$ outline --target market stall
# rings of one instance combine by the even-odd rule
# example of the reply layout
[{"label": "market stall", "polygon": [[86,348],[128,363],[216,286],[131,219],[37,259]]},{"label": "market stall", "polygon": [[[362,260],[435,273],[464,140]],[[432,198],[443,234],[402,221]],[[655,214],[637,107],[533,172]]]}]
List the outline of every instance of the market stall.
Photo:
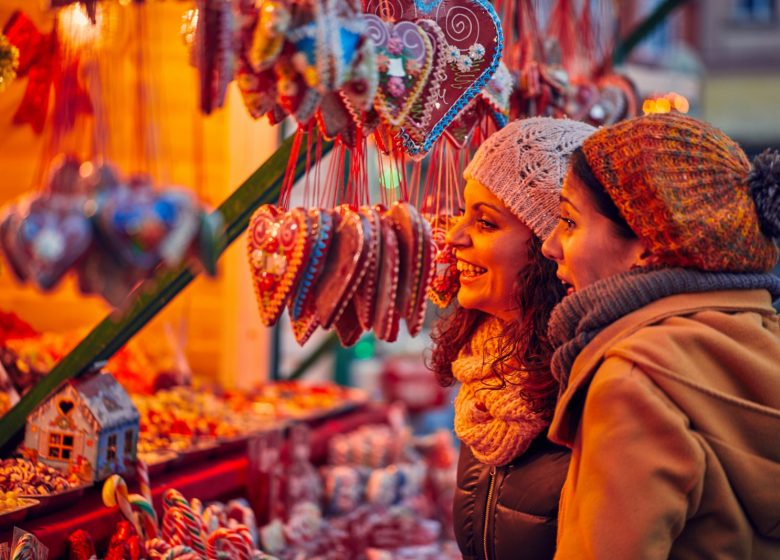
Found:
[{"label": "market stall", "polygon": [[[0,317],[0,542],[35,558],[88,558],[93,551],[105,558],[458,558],[450,527],[455,455],[448,432],[414,439],[403,409],[371,402],[368,392],[327,382],[276,381],[268,373],[270,328],[285,329],[302,348],[300,362],[307,365],[335,344],[348,349],[366,338],[391,343],[426,332],[428,302],[446,308],[457,290],[457,271],[442,237],[459,211],[462,167],[482,141],[512,118],[534,115],[568,116],[602,125],[636,114],[640,106],[630,82],[605,63],[615,40],[607,31],[616,14],[561,0],[541,15],[530,1],[492,5],[485,0],[396,2],[206,0],[189,3],[51,2],[51,9],[31,16],[19,10],[8,13],[0,43],[0,88],[12,93],[14,132],[44,145],[41,156],[14,180],[35,184],[5,200],[0,219],[1,282],[7,282],[28,316],[11,306]],[[412,393],[398,361],[386,374],[386,394],[396,399]],[[151,98],[165,85],[188,103],[187,121]],[[447,399],[434,389],[408,398],[413,413]],[[249,138],[246,131],[261,118],[287,133],[266,126]],[[233,161],[251,143],[250,165]],[[43,314],[47,301],[71,312]],[[165,80],[186,75],[188,89]],[[260,158],[256,144],[279,149]],[[159,137],[167,135],[174,147],[166,151]]]}]

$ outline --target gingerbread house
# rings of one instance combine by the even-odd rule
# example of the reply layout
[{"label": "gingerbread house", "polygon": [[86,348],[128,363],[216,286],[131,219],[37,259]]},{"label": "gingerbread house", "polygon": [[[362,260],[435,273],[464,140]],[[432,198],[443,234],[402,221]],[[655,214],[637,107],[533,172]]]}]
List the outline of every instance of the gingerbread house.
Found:
[{"label": "gingerbread house", "polygon": [[28,417],[25,435],[25,448],[40,460],[65,472],[76,472],[86,481],[100,480],[114,473],[123,473],[135,460],[140,416],[126,391],[110,373],[100,373],[86,378],[70,381],[43,403]]}]

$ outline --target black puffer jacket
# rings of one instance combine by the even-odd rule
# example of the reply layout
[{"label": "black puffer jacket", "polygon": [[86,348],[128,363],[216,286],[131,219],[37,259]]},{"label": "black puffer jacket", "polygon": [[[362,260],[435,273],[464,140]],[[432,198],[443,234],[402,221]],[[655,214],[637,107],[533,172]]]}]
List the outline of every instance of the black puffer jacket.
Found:
[{"label": "black puffer jacket", "polygon": [[477,461],[467,445],[461,444],[454,508],[455,534],[464,560],[546,560],[552,558],[555,551],[558,503],[570,458],[568,449],[553,445],[542,433],[531,445],[528,450],[508,465],[492,468]]}]

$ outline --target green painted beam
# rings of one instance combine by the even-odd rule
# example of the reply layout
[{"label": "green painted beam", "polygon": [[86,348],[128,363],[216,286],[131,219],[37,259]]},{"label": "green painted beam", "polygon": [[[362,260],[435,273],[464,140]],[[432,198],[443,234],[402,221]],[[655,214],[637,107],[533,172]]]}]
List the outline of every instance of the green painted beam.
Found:
[{"label": "green painted beam", "polygon": [[[141,286],[136,297],[127,311],[120,318],[110,313],[96,327],[9,411],[0,420],[0,448],[4,449],[10,441],[16,439],[25,425],[27,415],[65,382],[93,369],[96,365],[107,360],[116,352],[193,280],[197,273],[184,264],[176,268],[161,272]],[[293,143],[294,135],[284,141],[278,150],[223,202],[215,212],[220,212],[225,226],[225,243],[219,249],[220,255],[247,227],[252,213],[263,204],[277,202]],[[296,180],[305,174],[306,152],[304,148],[298,156],[295,171]],[[332,142],[323,142],[323,155],[332,148]]]},{"label": "green painted beam", "polygon": [[659,25],[664,22],[669,15],[676,9],[686,3],[689,0],[664,0],[658,4],[654,10],[645,19],[638,23],[624,39],[618,42],[613,51],[612,60],[613,65],[618,65],[625,61],[631,51],[649,36],[655,29]]}]

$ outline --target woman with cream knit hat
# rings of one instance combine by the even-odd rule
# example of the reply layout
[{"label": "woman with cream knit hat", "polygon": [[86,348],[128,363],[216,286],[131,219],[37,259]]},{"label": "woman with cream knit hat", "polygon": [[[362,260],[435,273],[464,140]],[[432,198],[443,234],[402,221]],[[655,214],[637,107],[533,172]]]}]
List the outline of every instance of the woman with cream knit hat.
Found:
[{"label": "woman with cream knit hat", "polygon": [[564,294],[555,277],[554,264],[542,257],[541,243],[557,223],[560,189],[570,153],[595,129],[581,122],[546,118],[533,118],[514,122],[488,138],[465,169],[464,213],[446,237],[457,257],[460,284],[455,309],[435,327],[431,366],[442,384],[461,383],[455,402],[455,431],[462,443],[454,508],[455,534],[464,559],[550,559],[554,553],[557,504],[569,457],[567,450],[548,443],[546,435],[558,389],[548,367],[552,349],[545,335],[550,311]]},{"label": "woman with cream knit hat", "polygon": [[675,114],[641,116],[597,131],[576,151],[562,191],[560,223],[544,245],[545,255],[556,261],[560,280],[570,287],[569,294],[551,315],[549,337],[557,345],[551,367],[562,389],[550,430],[550,439],[572,449],[572,459],[561,499],[557,558],[621,560],[675,558],[780,559],[780,322],[771,302],[780,295],[780,279],[768,273],[779,256],[773,238],[780,236],[780,154],[764,153],[751,166],[740,147],[720,131],[701,121]]}]

